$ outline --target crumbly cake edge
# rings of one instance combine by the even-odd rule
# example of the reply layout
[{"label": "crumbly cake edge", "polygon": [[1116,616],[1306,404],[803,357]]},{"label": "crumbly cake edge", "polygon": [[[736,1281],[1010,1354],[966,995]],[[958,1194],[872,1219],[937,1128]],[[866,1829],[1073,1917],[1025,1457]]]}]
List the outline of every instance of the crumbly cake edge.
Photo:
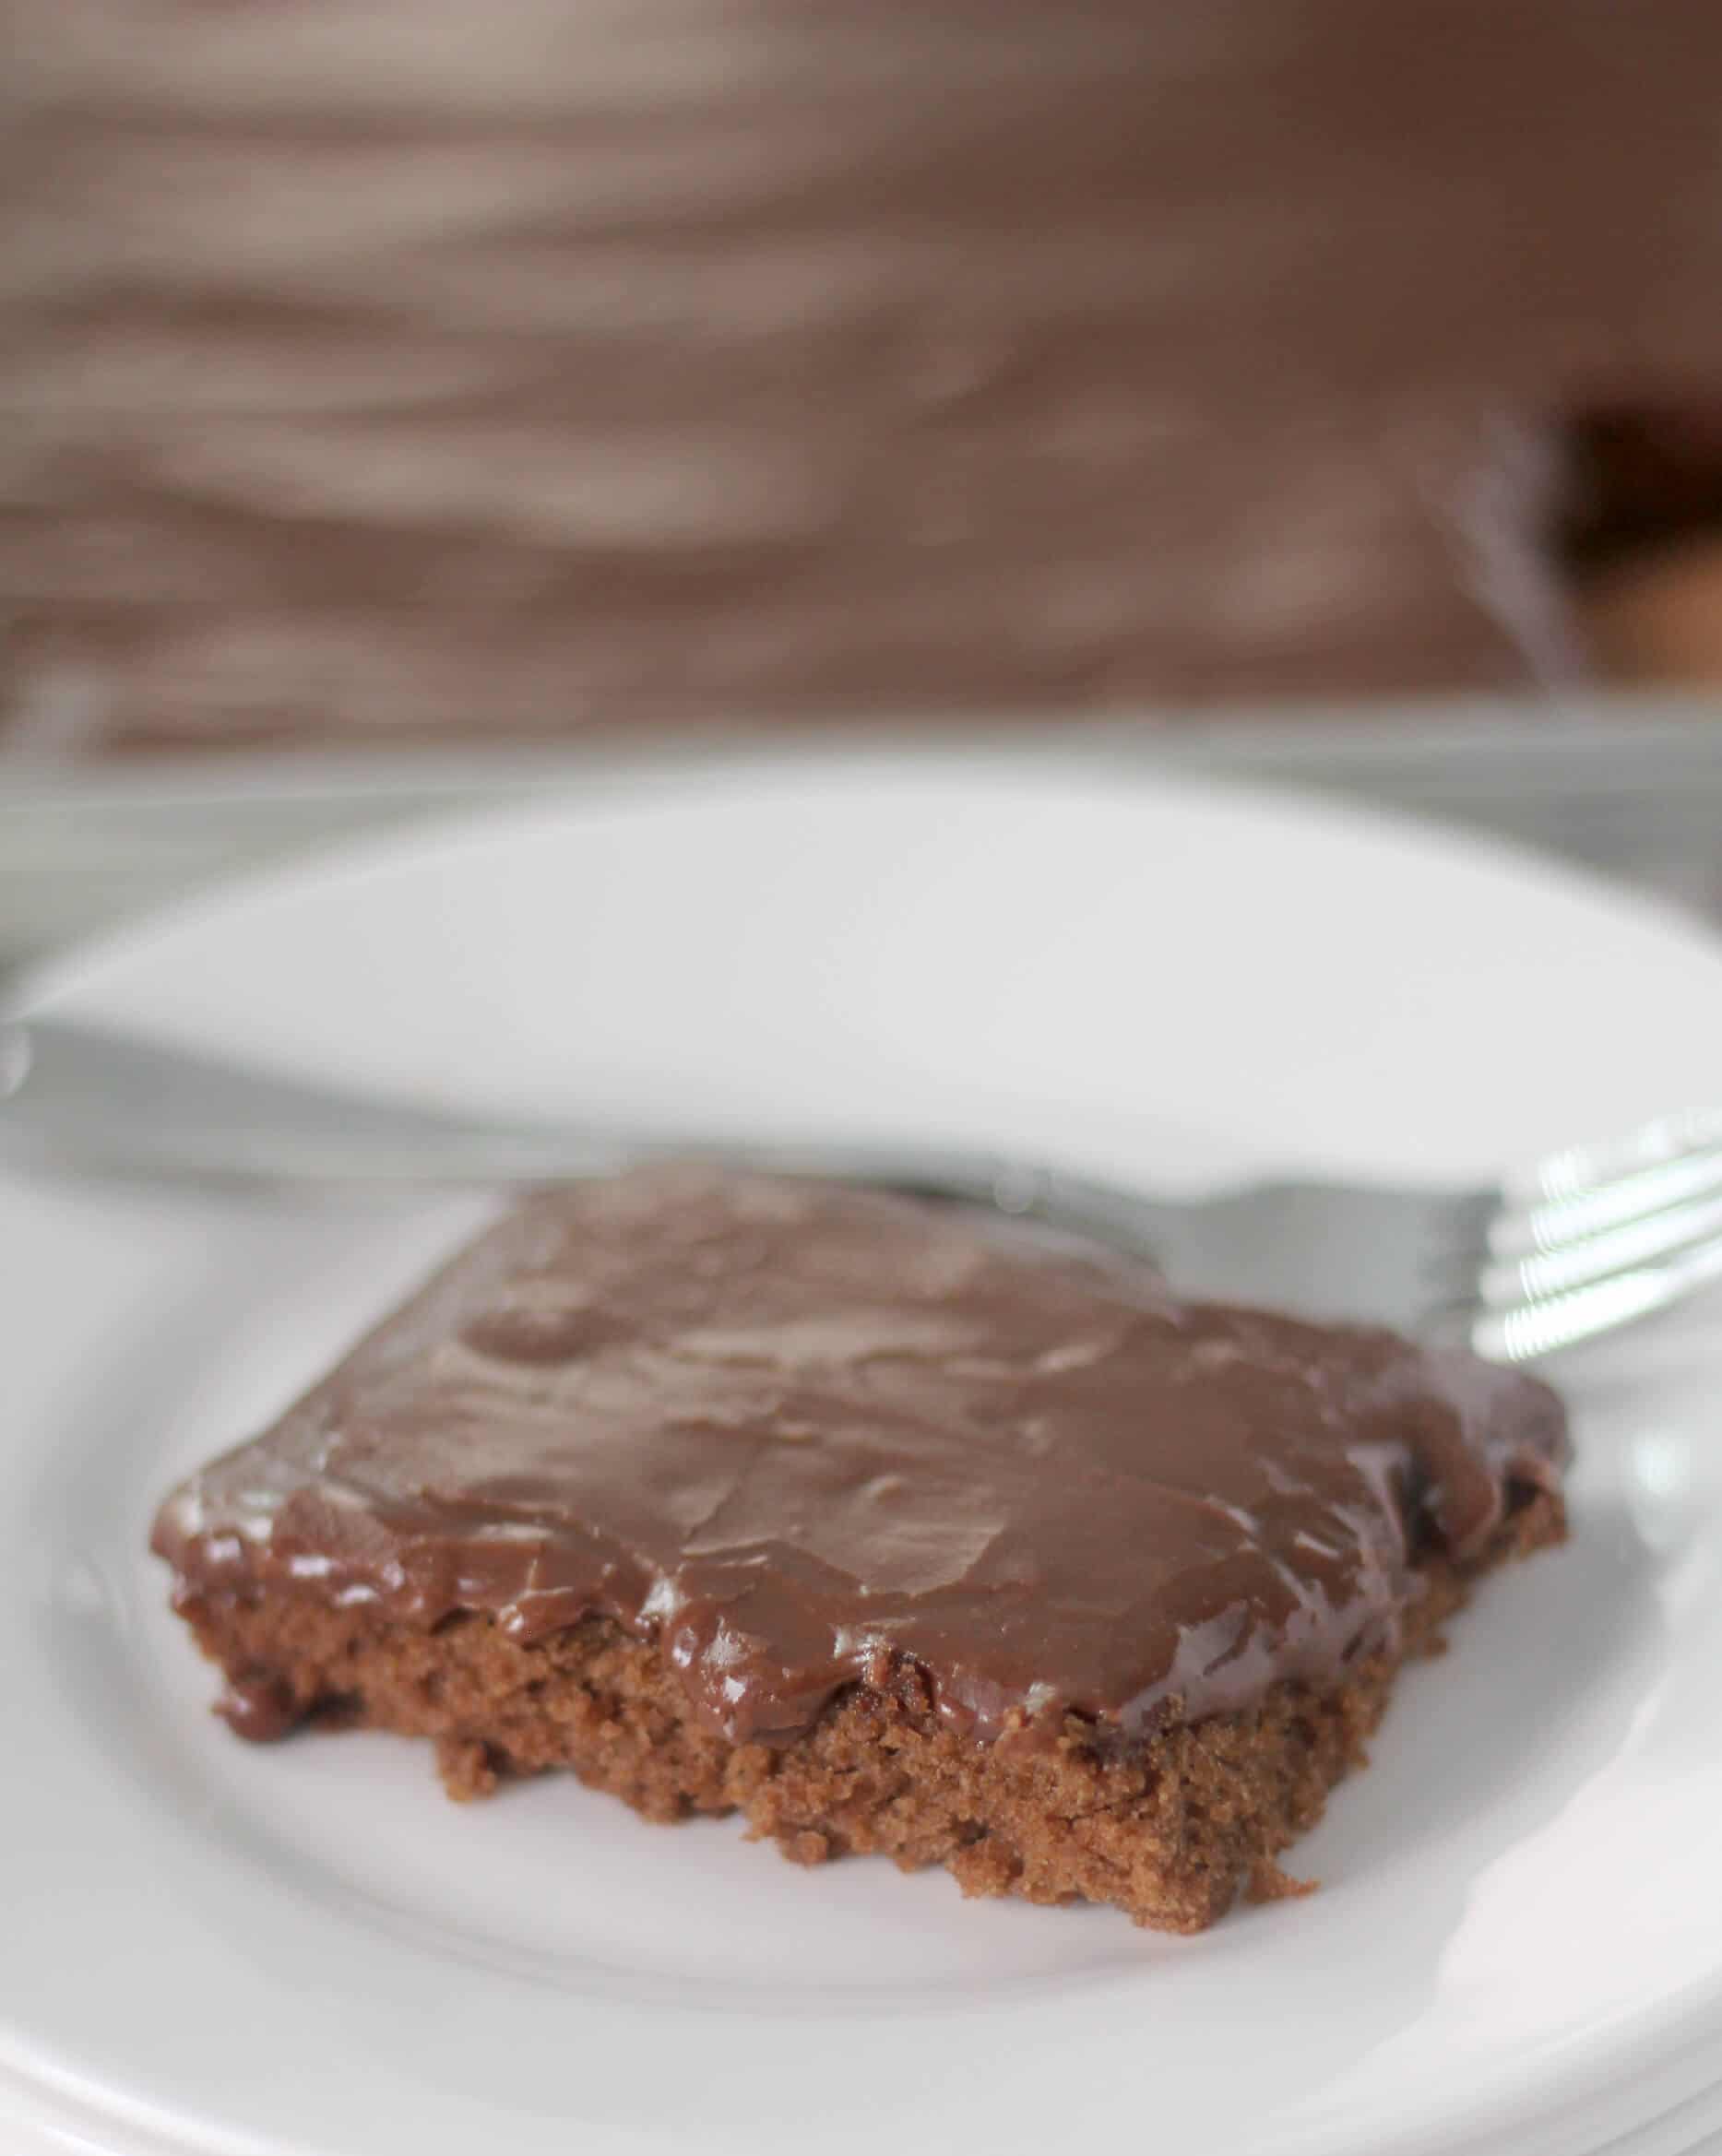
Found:
[{"label": "crumbly cake edge", "polygon": [[206,1595],[182,1586],[174,1605],[228,1680],[236,1725],[271,1735],[299,1725],[373,1728],[433,1739],[448,1795],[468,1801],[521,1776],[564,1769],[656,1822],[739,1811],[752,1839],[772,1840],[790,1860],[809,1865],[847,1854],[887,1854],[905,1870],[942,1864],[968,1895],[1014,1894],[1040,1904],[1087,1901],[1117,1906],[1139,1925],[1181,1933],[1205,1929],[1243,1892],[1265,1899],[1306,1889],[1279,1868],[1278,1856],[1321,1816],[1330,1789],[1360,1764],[1404,1661],[1443,1649],[1443,1628],[1484,1572],[1565,1536],[1564,1509],[1557,1493],[1521,1487],[1490,1547],[1464,1569],[1432,1550],[1417,1562],[1423,1590],[1405,1615],[1398,1645],[1363,1656],[1330,1685],[1277,1680],[1253,1709],[1170,1725],[1131,1744],[1109,1743],[1074,1714],[1050,1742],[982,1744],[943,1724],[920,1671],[901,1662],[842,1690],[809,1729],[782,1747],[732,1743],[698,1724],[685,1691],[655,1646],[595,1616],[528,1645],[510,1639],[487,1617],[460,1614],[427,1632],[292,1593]]}]

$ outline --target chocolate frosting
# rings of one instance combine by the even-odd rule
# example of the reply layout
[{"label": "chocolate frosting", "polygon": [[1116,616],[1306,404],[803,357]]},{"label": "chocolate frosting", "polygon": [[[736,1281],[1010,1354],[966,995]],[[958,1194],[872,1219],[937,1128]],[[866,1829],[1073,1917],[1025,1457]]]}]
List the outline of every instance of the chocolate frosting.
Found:
[{"label": "chocolate frosting", "polygon": [[[674,1167],[537,1197],[481,1238],[263,1435],[193,1476],[165,1501],[153,1537],[187,1596],[301,1594],[418,1628],[475,1611],[528,1642],[597,1611],[662,1647],[706,1725],[736,1740],[788,1741],[843,1687],[912,1664],[949,1723],[983,1739],[1059,1727],[1073,1711],[1128,1737],[1167,1720],[1246,1706],[1280,1676],[1324,1677],[1394,1634],[1431,1546],[1463,1563],[1488,1544],[1518,1487],[1554,1486],[1566,1454],[1561,1405],[1534,1380],[1384,1334],[1177,1300],[1151,1270],[1107,1253],[1041,1242],[968,1214],[828,1186]],[[279,1735],[282,1718],[267,1697],[231,1702],[244,1734]]]}]

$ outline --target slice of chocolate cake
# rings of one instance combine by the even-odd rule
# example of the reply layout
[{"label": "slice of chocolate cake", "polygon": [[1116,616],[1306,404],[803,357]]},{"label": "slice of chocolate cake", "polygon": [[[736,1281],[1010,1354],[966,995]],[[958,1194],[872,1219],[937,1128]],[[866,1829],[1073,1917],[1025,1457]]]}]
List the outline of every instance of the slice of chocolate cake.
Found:
[{"label": "slice of chocolate cake", "polygon": [[1179,1301],[1146,1266],[1019,1238],[977,1217],[849,1189],[688,1168],[642,1172],[536,1197],[477,1240],[261,1437],[194,1475],[164,1502],[153,1546],[176,1571],[176,1606],[228,1676],[224,1712],[242,1735],[277,1736],[306,1718],[433,1736],[451,1795],[481,1795],[505,1776],[565,1767],[657,1820],[734,1809],[801,1862],[861,1850],[948,1866],[967,1891],[1113,1902],[1144,1924],[1193,1931],[1224,1912],[1239,1889],[1285,1890],[1276,1855],[1308,1825],[1382,1713],[1394,1676],[1493,1563],[1562,1535],[1563,1413],[1541,1383],[1383,1333]]}]

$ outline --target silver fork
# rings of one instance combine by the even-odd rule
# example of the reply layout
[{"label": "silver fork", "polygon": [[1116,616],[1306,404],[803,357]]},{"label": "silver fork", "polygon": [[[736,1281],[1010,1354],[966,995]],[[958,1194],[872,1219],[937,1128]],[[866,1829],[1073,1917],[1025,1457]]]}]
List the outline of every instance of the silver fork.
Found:
[{"label": "silver fork", "polygon": [[504,1120],[345,1091],[209,1059],[128,1035],[48,1017],[0,1027],[0,1153],[14,1160],[132,1176],[281,1185],[380,1184],[516,1186],[586,1178],[653,1159],[704,1158],[791,1174],[825,1176],[985,1205],[1152,1256],[1182,1291],[1375,1322],[1468,1343],[1480,1356],[1504,1364],[1530,1360],[1665,1309],[1722,1278],[1722,1111],[1669,1115],[1604,1145],[1568,1148],[1497,1185],[1442,1192],[1302,1181],[1263,1182],[1198,1201],[1177,1201],[993,1152],[885,1142],[778,1143],[567,1122]]}]

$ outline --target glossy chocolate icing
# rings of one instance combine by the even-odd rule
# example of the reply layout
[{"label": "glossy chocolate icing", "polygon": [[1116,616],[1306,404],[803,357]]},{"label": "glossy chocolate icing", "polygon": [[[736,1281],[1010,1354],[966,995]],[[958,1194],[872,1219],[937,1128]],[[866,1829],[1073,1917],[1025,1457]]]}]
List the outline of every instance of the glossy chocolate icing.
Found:
[{"label": "glossy chocolate icing", "polygon": [[[1163,1721],[1245,1706],[1278,1677],[1327,1677],[1394,1631],[1420,1586],[1412,1560],[1434,1545],[1462,1562],[1486,1546],[1516,1490],[1554,1485],[1566,1453],[1561,1405],[1538,1382],[1384,1334],[1180,1301],[1144,1266],[876,1193],[678,1167],[537,1197],[479,1239],[262,1436],[193,1476],[165,1501],[153,1538],[188,1596],[303,1594],[422,1629],[474,1610],[527,1642],[596,1611],[661,1644],[706,1724],[737,1740],[788,1741],[844,1686],[912,1662],[948,1722],[984,1739],[1087,1715],[1126,1737]],[[264,1696],[232,1702],[243,1734],[279,1734]]]}]

